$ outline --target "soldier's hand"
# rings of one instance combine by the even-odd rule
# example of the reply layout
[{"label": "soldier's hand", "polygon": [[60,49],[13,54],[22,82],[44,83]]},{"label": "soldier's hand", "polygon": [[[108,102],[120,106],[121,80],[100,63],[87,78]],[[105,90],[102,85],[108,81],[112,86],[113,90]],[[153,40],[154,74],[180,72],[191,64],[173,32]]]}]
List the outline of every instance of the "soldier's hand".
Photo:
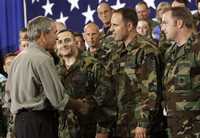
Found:
[{"label": "soldier's hand", "polygon": [[87,102],[83,100],[79,99],[76,101],[80,102],[80,106],[81,104],[79,111],[81,114],[87,114],[89,111],[90,107],[88,103],[89,102]]},{"label": "soldier's hand", "polygon": [[90,111],[89,110],[90,107],[88,103],[80,99],[76,99],[70,98],[66,107],[67,108],[69,108],[81,113],[82,114],[86,114]]},{"label": "soldier's hand", "polygon": [[138,127],[136,127],[135,132],[134,130],[135,136],[134,138],[147,138],[146,133],[147,132],[146,128]]},{"label": "soldier's hand", "polygon": [[108,133],[97,133],[95,138],[108,138]]}]

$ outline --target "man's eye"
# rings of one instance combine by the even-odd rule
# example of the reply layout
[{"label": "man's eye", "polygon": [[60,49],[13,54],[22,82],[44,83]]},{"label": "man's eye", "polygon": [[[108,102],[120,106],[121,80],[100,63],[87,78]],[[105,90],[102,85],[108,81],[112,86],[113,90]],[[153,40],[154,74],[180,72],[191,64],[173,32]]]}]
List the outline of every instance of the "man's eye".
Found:
[{"label": "man's eye", "polygon": [[71,42],[71,39],[67,38],[65,40],[64,38],[64,43],[68,43]]}]

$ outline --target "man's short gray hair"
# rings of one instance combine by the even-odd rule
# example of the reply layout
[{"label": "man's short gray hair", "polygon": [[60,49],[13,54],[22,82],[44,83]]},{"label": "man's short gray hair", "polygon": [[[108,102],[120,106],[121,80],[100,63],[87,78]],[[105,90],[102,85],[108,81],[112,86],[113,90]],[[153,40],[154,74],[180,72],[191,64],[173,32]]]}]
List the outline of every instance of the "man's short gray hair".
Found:
[{"label": "man's short gray hair", "polygon": [[29,21],[27,28],[27,32],[29,41],[34,41],[38,39],[40,37],[41,33],[47,33],[51,31],[51,26],[54,21],[50,18],[43,16],[39,16]]}]

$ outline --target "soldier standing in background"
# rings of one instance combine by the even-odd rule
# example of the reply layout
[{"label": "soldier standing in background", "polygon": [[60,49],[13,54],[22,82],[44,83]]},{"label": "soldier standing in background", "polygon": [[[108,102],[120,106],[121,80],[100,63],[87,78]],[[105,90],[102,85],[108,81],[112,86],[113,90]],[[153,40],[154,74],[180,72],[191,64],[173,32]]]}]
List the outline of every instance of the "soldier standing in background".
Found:
[{"label": "soldier standing in background", "polygon": [[110,31],[109,31],[111,24],[111,18],[113,9],[112,9],[108,3],[103,2],[99,4],[97,8],[98,17],[101,21],[103,24],[103,28],[99,31],[103,33],[103,35],[109,35]]}]

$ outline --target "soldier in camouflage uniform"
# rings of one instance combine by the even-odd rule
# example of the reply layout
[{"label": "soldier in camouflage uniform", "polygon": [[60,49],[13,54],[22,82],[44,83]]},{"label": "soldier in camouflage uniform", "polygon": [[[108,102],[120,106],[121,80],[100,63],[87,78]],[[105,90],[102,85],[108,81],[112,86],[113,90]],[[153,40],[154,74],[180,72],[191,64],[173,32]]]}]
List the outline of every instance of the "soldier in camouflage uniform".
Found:
[{"label": "soldier in camouflage uniform", "polygon": [[[58,52],[62,58],[64,62],[61,62],[58,66],[58,71],[60,75],[65,87],[70,90],[69,95],[75,98],[79,98],[83,99],[87,102],[89,102],[91,107],[91,111],[86,115],[76,114],[71,113],[69,114],[73,116],[66,115],[69,113],[65,113],[65,116],[61,116],[60,125],[61,132],[63,136],[61,137],[66,137],[67,132],[67,126],[68,124],[69,133],[72,137],[83,138],[91,138],[95,137],[96,133],[105,133],[109,132],[109,123],[112,117],[106,114],[111,112],[105,112],[111,110],[107,110],[105,106],[110,106],[111,100],[107,98],[109,97],[113,98],[113,96],[109,96],[107,88],[107,83],[103,84],[102,82],[106,82],[102,78],[103,74],[99,64],[97,58],[94,57],[94,53],[90,53],[79,55],[77,52],[76,48],[73,48],[74,45],[73,40],[73,36],[71,32],[65,30],[65,31],[59,33],[58,36],[57,47],[58,45]],[[64,42],[65,38],[69,42]],[[106,105],[105,101],[108,103]],[[76,136],[70,134],[74,134]]]},{"label": "soldier in camouflage uniform", "polygon": [[[93,80],[89,80],[89,78],[86,73],[81,67],[82,62],[79,53],[78,49],[74,46],[75,42],[74,37],[72,33],[66,30],[64,30],[59,33],[58,34],[58,38],[57,43],[58,53],[62,60],[58,66],[58,71],[65,88],[69,90],[69,95],[75,98],[83,99],[87,100],[88,103],[91,98],[91,95],[94,93]],[[70,135],[70,137],[75,138],[80,138],[95,137],[96,131],[96,121],[92,112],[91,112],[86,115],[82,115],[69,110],[66,112],[61,113],[59,128],[60,132],[59,133],[60,137],[64,138],[68,136],[65,135]],[[92,106],[92,103],[90,103],[90,106]]]},{"label": "soldier in camouflage uniform", "polygon": [[7,120],[4,114],[3,107],[2,108],[3,104],[4,99],[3,101],[3,99],[5,91],[5,87],[6,79],[1,73],[0,76],[0,138],[4,138],[6,137],[7,129]]},{"label": "soldier in camouflage uniform", "polygon": [[99,4],[97,8],[97,11],[98,17],[101,21],[103,25],[102,29],[100,31],[104,37],[105,36],[106,36],[110,34],[110,29],[109,31],[111,24],[110,20],[111,22],[112,10],[113,10],[108,3],[104,2],[103,2]]},{"label": "soldier in camouflage uniform", "polygon": [[169,133],[170,137],[175,138],[200,138],[200,86],[200,71],[200,35],[193,35],[193,27],[192,16],[189,10],[185,8],[177,7],[176,8],[172,8],[165,12],[162,19],[162,29],[165,33],[168,40],[174,41],[170,48],[166,51],[165,56],[166,64],[164,75],[165,99],[166,107],[164,111],[166,115],[169,129]]},{"label": "soldier in camouflage uniform", "polygon": [[[97,131],[96,138],[107,138],[112,136],[113,125],[115,121],[116,115],[116,104],[115,91],[112,89],[114,88],[112,84],[112,75],[106,72],[106,63],[108,59],[108,56],[111,51],[110,52],[110,47],[104,47],[103,42],[110,42],[111,38],[110,39],[110,34],[105,34],[107,35],[100,36],[97,25],[93,23],[88,23],[84,28],[84,37],[86,42],[91,45],[90,49],[82,54],[84,58],[83,62],[85,62],[83,65],[86,72],[89,72],[93,74],[94,78],[96,85],[95,86],[95,92],[93,96],[94,100],[96,104],[95,110],[95,114],[97,121]],[[95,48],[95,50],[91,50],[91,49]]]},{"label": "soldier in camouflage uniform", "polygon": [[[7,79],[3,78],[5,79],[1,80],[0,85],[0,98],[1,110],[3,114],[2,118],[1,116],[0,118],[3,119],[3,123],[0,123],[6,134],[6,138],[13,138],[15,137],[14,126],[14,116],[11,114],[10,109],[10,99],[9,94],[6,90],[5,86],[6,82]],[[16,53],[9,53],[4,56],[3,68],[4,66],[4,71],[8,74],[12,62],[17,55]]]},{"label": "soldier in camouflage uniform", "polygon": [[[68,89],[68,95],[76,97],[74,93],[72,92],[73,88],[73,85],[71,76],[68,77],[69,74],[73,74],[74,69],[74,65],[76,61],[78,56],[78,52],[77,48],[72,49],[72,44],[74,47],[74,38],[71,32],[67,31],[68,30],[63,30],[57,34],[58,39],[57,42],[57,50],[59,57],[61,57],[59,64],[57,65],[57,69],[60,77],[65,88]],[[77,117],[72,110],[67,110],[65,111],[59,112],[60,117],[59,118],[59,137],[62,138],[77,138],[79,133],[78,122]],[[66,58],[66,63],[65,61]]]},{"label": "soldier in camouflage uniform", "polygon": [[[127,9],[123,8],[113,12],[111,20],[111,31],[113,31],[113,36],[116,41],[122,41],[116,43],[118,44],[112,43],[113,47],[107,65],[107,71],[111,73],[115,79],[115,84],[112,86],[115,86],[117,98],[117,106],[118,110],[116,132],[115,137],[120,138],[145,138],[150,136],[153,138],[160,137],[164,137],[161,135],[162,124],[160,123],[162,116],[160,108],[161,92],[161,75],[162,75],[159,58],[159,52],[154,43],[153,43],[147,39],[143,38],[137,34],[135,29],[137,24],[137,15],[133,9]],[[160,114],[159,118],[155,118],[159,116]]]},{"label": "soldier in camouflage uniform", "polygon": [[150,27],[153,28],[157,25],[158,25],[158,22],[155,21],[150,18],[150,8],[149,8],[147,3],[145,1],[141,1],[139,2],[135,5],[135,9],[139,20],[146,20],[150,23]]}]

